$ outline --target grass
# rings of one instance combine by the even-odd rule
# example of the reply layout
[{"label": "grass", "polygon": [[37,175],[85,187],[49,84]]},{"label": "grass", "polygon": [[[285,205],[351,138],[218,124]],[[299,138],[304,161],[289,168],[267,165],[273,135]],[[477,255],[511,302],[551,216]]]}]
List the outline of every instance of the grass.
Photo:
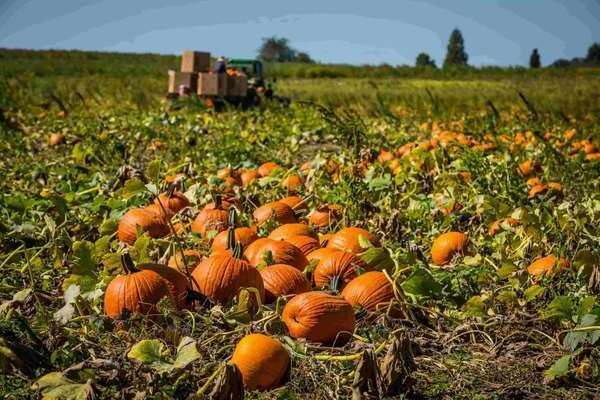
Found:
[{"label": "grass", "polygon": [[[415,363],[408,397],[427,399],[563,398],[584,399],[599,395],[600,369],[597,336],[600,314],[593,272],[599,267],[600,161],[587,161],[575,147],[581,139],[598,144],[598,78],[571,70],[560,76],[553,71],[540,72],[543,78],[517,71],[460,79],[386,77],[379,79],[280,79],[279,89],[294,100],[288,109],[271,103],[246,112],[231,109],[219,114],[204,110],[189,102],[169,103],[164,98],[166,58],[146,56],[71,54],[72,59],[50,60],[47,54],[23,53],[36,61],[32,67],[21,66],[26,76],[2,71],[0,142],[0,270],[0,398],[30,398],[62,390],[104,398],[140,396],[148,399],[187,398],[198,390],[231,354],[236,342],[248,332],[265,332],[282,340],[293,359],[290,380],[276,391],[249,394],[249,398],[349,398],[358,359],[364,350],[383,349],[375,357],[380,363],[394,334],[401,332],[411,340]],[[341,218],[329,231],[358,225],[377,235],[393,263],[388,272],[396,280],[403,295],[396,302],[409,312],[403,319],[359,311],[355,339],[338,348],[311,345],[290,338],[273,305],[263,306],[251,321],[234,307],[196,306],[188,312],[179,312],[164,300],[154,321],[140,316],[115,323],[103,314],[103,294],[107,284],[122,269],[116,261],[124,246],[115,238],[116,223],[127,210],[152,202],[155,188],[165,188],[165,176],[182,173],[192,208],[175,219],[186,225],[224,184],[215,174],[224,166],[252,168],[271,160],[283,166],[275,175],[240,191],[241,224],[252,224],[252,207],[288,195],[280,181],[308,160],[314,165],[300,194],[308,198],[309,209],[329,202],[342,206]],[[192,337],[202,358],[180,369],[158,373],[156,364],[136,361],[127,354],[140,340],[159,340],[171,353],[158,359],[164,363],[172,362],[182,337]],[[470,236],[469,252],[443,268],[432,265],[429,254],[433,239],[446,230],[461,230]],[[376,153],[395,151],[407,143],[427,143],[446,132],[467,135],[471,140],[496,145],[487,151],[453,141],[429,150],[420,148],[389,163],[377,161]],[[144,234],[129,250],[136,262],[159,261],[178,241],[171,236],[153,240]],[[542,182],[560,182],[562,189],[528,199],[528,185],[517,166],[528,158],[537,161]],[[551,254],[570,260],[569,269],[538,279],[525,272],[532,259]],[[209,242],[185,230],[180,237],[184,247],[209,252]],[[497,235],[487,233],[492,221],[511,215],[520,221],[516,227],[503,226]],[[120,182],[124,165],[145,177],[149,187],[133,176]],[[70,308],[64,293],[74,284],[82,291]],[[101,71],[72,65],[81,60],[114,68]],[[54,371],[52,384],[46,388],[31,386]],[[52,147],[47,140],[52,133],[64,133],[64,141]],[[135,66],[146,63],[146,71],[134,75]],[[62,66],[70,73],[58,73],[49,65]],[[573,129],[575,137],[566,140],[565,134]],[[523,92],[529,106],[515,92]],[[567,364],[555,364],[566,355]]]}]

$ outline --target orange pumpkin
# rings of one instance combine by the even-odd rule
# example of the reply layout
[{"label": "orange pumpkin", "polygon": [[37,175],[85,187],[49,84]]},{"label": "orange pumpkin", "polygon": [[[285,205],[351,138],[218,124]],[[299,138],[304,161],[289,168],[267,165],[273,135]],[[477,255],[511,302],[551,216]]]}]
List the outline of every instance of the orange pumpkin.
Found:
[{"label": "orange pumpkin", "polygon": [[327,244],[327,248],[334,248],[353,253],[360,253],[364,251],[359,242],[359,236],[361,236],[372,244],[376,246],[378,245],[378,241],[376,237],[366,230],[361,228],[353,227],[349,227],[341,230],[334,234],[329,240]]},{"label": "orange pumpkin", "polygon": [[279,341],[262,334],[250,334],[241,339],[236,346],[232,357],[231,362],[237,366],[242,376],[244,385],[246,389],[251,391],[258,390],[269,390],[281,384],[290,366],[290,358],[288,353]]},{"label": "orange pumpkin", "polygon": [[310,225],[322,230],[324,230],[336,223],[340,216],[340,211],[338,206],[333,205],[325,204],[312,211],[308,216],[308,221]]},{"label": "orange pumpkin", "polygon": [[280,167],[279,166],[278,164],[273,162],[265,162],[267,163],[263,163],[258,169],[258,172],[261,177],[265,177],[271,175],[273,171]]},{"label": "orange pumpkin", "polygon": [[539,258],[534,261],[528,266],[527,270],[530,275],[537,277],[544,275],[549,275],[558,270],[567,268],[569,264],[567,260],[563,258],[558,258],[553,255],[548,256]]},{"label": "orange pumpkin", "polygon": [[[255,230],[255,229],[247,227],[241,227],[235,229],[234,233],[235,237],[235,241],[240,243],[244,249],[253,242],[259,238]],[[218,234],[214,239],[211,246],[212,253],[219,251],[226,250],[228,247],[228,231],[223,231]]]},{"label": "orange pumpkin", "polygon": [[65,135],[62,133],[51,133],[49,137],[49,144],[52,146],[56,146],[63,142],[65,138]]},{"label": "orange pumpkin", "polygon": [[313,256],[312,258],[318,258],[318,262],[313,272],[313,279],[316,287],[321,288],[328,287],[333,280],[338,280],[337,286],[340,290],[349,282],[358,276],[361,269],[366,269],[366,264],[360,258],[353,254],[341,250],[333,249],[329,249],[330,251],[321,253]]},{"label": "orange pumpkin", "polygon": [[308,210],[307,207],[306,201],[301,197],[297,196],[289,196],[282,199],[278,201],[281,202],[287,205],[294,210],[294,212],[298,213],[303,212]]},{"label": "orange pumpkin", "polygon": [[289,237],[284,241],[290,243],[296,247],[301,250],[302,253],[306,256],[315,250],[319,249],[320,247],[319,241],[313,237],[301,235]]},{"label": "orange pumpkin", "polygon": [[105,291],[104,300],[104,311],[107,316],[114,319],[125,317],[130,313],[140,313],[146,315],[151,315],[157,313],[156,304],[162,299],[167,297],[172,299],[170,289],[167,281],[157,273],[151,270],[138,270],[131,266],[133,265],[126,261],[126,256],[122,256],[122,263],[125,270],[126,274],[117,276],[110,282]]},{"label": "orange pumpkin", "polygon": [[150,263],[138,264],[139,271],[153,271],[162,277],[167,283],[173,304],[179,309],[184,308],[188,308],[190,305],[187,299],[187,290],[189,285],[189,281],[186,276],[178,270],[170,267],[166,265]]},{"label": "orange pumpkin", "polygon": [[289,238],[289,237],[303,235],[301,236],[317,237],[313,230],[307,225],[303,223],[290,223],[288,224],[284,224],[275,229],[269,234],[269,238],[276,240],[285,240]]},{"label": "orange pumpkin", "polygon": [[276,202],[267,203],[260,207],[259,207],[254,211],[253,216],[258,226],[260,226],[266,223],[272,219],[282,224],[291,223],[296,223],[296,217],[292,208],[285,204],[281,202],[276,201]]},{"label": "orange pumpkin", "polygon": [[227,230],[228,214],[228,210],[231,204],[227,202],[222,202],[220,196],[216,196],[214,204],[213,202],[204,207],[196,217],[191,225],[191,231],[200,235],[201,237],[206,238],[209,232],[214,231],[218,233]]},{"label": "orange pumpkin", "polygon": [[160,194],[154,202],[157,204],[160,202],[164,208],[170,210],[174,214],[178,212],[182,209],[189,206],[191,204],[187,198],[183,193],[174,191],[173,193],[167,192]]},{"label": "orange pumpkin", "polygon": [[431,254],[434,264],[439,265],[444,265],[450,262],[454,255],[463,251],[467,244],[468,240],[468,236],[460,232],[448,232],[440,235],[435,239],[431,248]]},{"label": "orange pumpkin", "polygon": [[514,218],[510,217],[508,218],[500,219],[493,222],[490,226],[488,232],[489,235],[493,236],[497,234],[500,230],[502,226],[502,224],[505,224],[511,226],[515,226],[519,224],[519,221]]},{"label": "orange pumpkin", "polygon": [[341,294],[344,299],[353,306],[359,306],[370,311],[381,311],[385,309],[394,298],[394,291],[391,283],[383,272],[377,271],[371,271],[362,274],[349,282],[343,290]]},{"label": "orange pumpkin", "polygon": [[[278,241],[268,238],[260,238],[248,246],[244,253],[245,256],[253,266],[257,266],[262,263],[275,264],[285,264],[293,266],[301,271],[308,265],[308,260],[301,250],[291,244],[284,241]],[[271,262],[269,263],[269,258]]]},{"label": "orange pumpkin", "polygon": [[170,257],[167,264],[170,267],[176,269],[181,272],[185,272],[185,265],[187,264],[190,274],[195,267],[199,264],[203,257],[199,251],[191,249],[183,250],[183,255],[185,258],[186,264],[182,259],[180,251],[176,251],[175,254]]},{"label": "orange pumpkin", "polygon": [[352,335],[355,325],[355,318],[352,306],[341,297],[330,295],[323,292],[312,291],[296,295],[285,305],[282,315],[282,319],[292,337],[297,338],[304,338],[313,342],[332,344],[341,344],[346,342]]},{"label": "orange pumpkin", "polygon": [[[264,288],[262,278],[258,270],[252,266],[242,255],[241,245],[237,242],[235,248],[217,252],[205,259],[197,266],[192,274],[193,282],[196,290],[207,297],[213,302],[224,305],[228,305],[239,292],[243,288],[255,287],[258,290],[261,301],[264,301]],[[231,235],[233,235],[232,229],[230,229]]]},{"label": "orange pumpkin", "polygon": [[267,303],[271,303],[275,301],[277,297],[282,296],[303,293],[311,290],[311,285],[305,275],[296,268],[290,265],[282,264],[275,264],[266,267],[260,271],[263,280],[265,291],[265,298]]},{"label": "orange pumpkin", "polygon": [[537,166],[532,159],[524,161],[525,162],[520,163],[518,168],[520,173],[524,176],[527,176],[531,174],[537,169]]},{"label": "orange pumpkin", "polygon": [[293,193],[297,192],[299,190],[303,187],[304,183],[303,179],[300,176],[296,175],[291,175],[282,180],[281,184],[288,192]]},{"label": "orange pumpkin", "polygon": [[157,238],[163,237],[169,234],[169,227],[165,219],[155,212],[145,208],[138,208],[127,211],[121,218],[119,222],[117,236],[119,240],[128,244],[133,244],[137,237],[137,231],[138,227],[144,232],[148,233],[150,237]]},{"label": "orange pumpkin", "polygon": [[241,182],[243,187],[247,187],[261,177],[261,176],[258,171],[254,170],[247,170],[243,172],[240,175]]}]

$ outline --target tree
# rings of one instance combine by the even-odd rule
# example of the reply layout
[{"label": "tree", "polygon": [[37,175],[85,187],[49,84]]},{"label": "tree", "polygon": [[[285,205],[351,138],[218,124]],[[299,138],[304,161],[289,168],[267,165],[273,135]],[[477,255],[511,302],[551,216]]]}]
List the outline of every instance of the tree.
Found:
[{"label": "tree", "polygon": [[259,50],[259,59],[270,62],[291,62],[295,57],[295,51],[290,47],[288,38],[279,38],[275,36],[268,38],[263,38],[263,42]]},{"label": "tree", "polygon": [[571,66],[571,61],[570,61],[566,59],[557,59],[557,60],[553,62],[551,66],[557,68],[565,68]]},{"label": "tree", "polygon": [[431,67],[436,68],[435,60],[432,59],[429,55],[429,54],[423,52],[419,54],[418,55],[416,59],[416,63],[415,63],[417,67]]},{"label": "tree", "polygon": [[540,55],[537,48],[534,48],[532,52],[530,58],[529,64],[530,68],[540,68],[541,66],[541,60]]},{"label": "tree", "polygon": [[314,60],[305,52],[298,52],[294,60],[296,62],[301,63],[305,63],[310,64],[314,63]]},{"label": "tree", "polygon": [[468,60],[468,56],[465,50],[464,44],[464,40],[462,34],[459,29],[455,28],[452,32],[449,39],[447,47],[447,52],[446,57],[443,64],[444,68],[451,66],[462,66],[466,68]]},{"label": "tree", "polygon": [[588,52],[586,58],[585,57],[585,62],[589,64],[600,64],[600,43],[594,43],[588,48]]}]

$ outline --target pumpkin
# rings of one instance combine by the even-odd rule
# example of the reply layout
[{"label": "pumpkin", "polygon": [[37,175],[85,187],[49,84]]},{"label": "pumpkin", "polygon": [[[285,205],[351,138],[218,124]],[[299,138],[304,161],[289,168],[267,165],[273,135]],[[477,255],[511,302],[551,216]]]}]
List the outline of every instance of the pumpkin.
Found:
[{"label": "pumpkin", "polygon": [[394,292],[392,284],[384,273],[379,271],[371,271],[362,274],[349,282],[341,292],[341,296],[350,304],[355,307],[359,306],[370,311],[384,310],[394,298]]},{"label": "pumpkin", "polygon": [[271,202],[257,208],[254,212],[253,216],[258,226],[260,226],[273,219],[279,223],[283,224],[290,223],[296,223],[296,218],[294,212],[291,207],[286,204],[279,202]]},{"label": "pumpkin", "polygon": [[65,135],[62,133],[51,133],[49,137],[49,144],[52,146],[56,146],[63,142],[65,138]]},{"label": "pumpkin", "polygon": [[336,279],[337,288],[343,288],[349,282],[358,276],[359,269],[366,269],[366,264],[358,257],[355,254],[335,249],[329,249],[330,251],[313,255],[313,259],[318,257],[318,262],[313,271],[313,279],[316,287],[321,288],[328,287]]},{"label": "pumpkin", "polygon": [[287,264],[293,266],[301,271],[308,265],[308,260],[301,250],[291,244],[284,241],[278,241],[268,238],[260,238],[249,245],[244,252],[245,256],[253,266],[257,266],[262,263],[273,264]]},{"label": "pumpkin", "polygon": [[334,248],[353,253],[359,253],[364,251],[359,242],[359,236],[361,236],[377,247],[378,242],[377,238],[369,232],[364,229],[355,227],[349,227],[341,230],[336,233],[328,240],[327,247],[330,248]]},{"label": "pumpkin", "polygon": [[160,194],[154,202],[157,204],[160,202],[164,208],[170,210],[174,214],[178,212],[182,209],[189,206],[191,204],[187,198],[183,193],[174,191],[176,192],[167,192]]},{"label": "pumpkin", "polygon": [[183,255],[185,258],[186,263],[183,262],[180,251],[176,251],[175,254],[170,257],[167,264],[170,267],[176,269],[181,272],[185,272],[185,265],[187,264],[190,274],[195,267],[199,264],[203,257],[199,251],[191,249],[183,250]]},{"label": "pumpkin", "polygon": [[524,176],[527,176],[531,174],[537,169],[537,166],[532,159],[524,161],[525,162],[520,163],[518,168],[520,173]]},{"label": "pumpkin", "polygon": [[493,236],[497,233],[499,232],[502,227],[502,223],[503,224],[511,226],[515,226],[519,224],[519,221],[514,218],[510,217],[508,218],[500,219],[493,222],[490,226],[488,232],[489,235]]},{"label": "pumpkin", "polygon": [[306,201],[302,197],[296,196],[289,196],[281,199],[279,202],[286,204],[294,210],[294,212],[303,212],[308,210],[307,207]]},{"label": "pumpkin", "polygon": [[326,246],[329,241],[334,235],[333,233],[329,233],[325,234],[320,234],[319,237],[319,242],[321,247],[322,247]]},{"label": "pumpkin", "polygon": [[104,310],[106,315],[111,318],[116,319],[124,317],[129,313],[140,313],[148,316],[157,312],[156,305],[160,300],[166,297],[173,299],[171,296],[171,290],[167,281],[157,273],[151,270],[137,270],[128,260],[124,254],[121,259],[126,274],[117,276],[110,282],[105,291],[104,300]]},{"label": "pumpkin", "polygon": [[237,366],[241,374],[245,388],[251,391],[258,390],[267,390],[276,387],[281,384],[290,366],[290,358],[288,352],[279,341],[263,334],[250,334],[241,339],[236,346],[231,361],[231,363]]},{"label": "pumpkin", "polygon": [[290,265],[282,264],[275,264],[266,267],[260,271],[263,280],[265,291],[265,299],[267,303],[271,303],[275,301],[277,297],[287,295],[303,293],[311,290],[311,285],[305,275],[296,268]]},{"label": "pumpkin", "polygon": [[563,258],[558,258],[553,255],[548,256],[539,258],[534,261],[528,266],[527,270],[530,275],[537,277],[544,275],[553,273],[556,270],[567,268],[569,264],[567,260]]},{"label": "pumpkin", "polygon": [[279,164],[272,162],[267,162],[263,164],[258,168],[258,172],[261,177],[265,177],[271,175],[272,172],[278,168],[279,168]]},{"label": "pumpkin", "polygon": [[452,231],[439,235],[434,241],[431,248],[431,254],[434,264],[439,265],[444,265],[450,262],[454,254],[459,253],[463,251],[468,241],[468,236],[463,233]]},{"label": "pumpkin", "polygon": [[323,292],[313,291],[296,295],[285,305],[282,315],[282,319],[292,337],[297,338],[304,338],[313,342],[331,344],[341,344],[346,342],[351,336],[355,326],[355,318],[352,306],[341,297],[330,295]]},{"label": "pumpkin", "polygon": [[230,206],[230,203],[221,201],[221,197],[217,195],[214,203],[209,204],[203,208],[192,223],[191,228],[192,232],[200,234],[200,236],[206,238],[209,232],[214,231],[221,232],[227,230],[228,214],[228,210]]},{"label": "pumpkin", "polygon": [[334,224],[338,220],[340,215],[340,211],[338,206],[325,204],[312,211],[308,216],[309,225],[313,226],[319,229],[325,230]]},{"label": "pumpkin", "polygon": [[262,278],[258,270],[252,266],[242,255],[241,245],[237,242],[235,248],[217,252],[202,261],[194,270],[192,274],[193,282],[196,290],[205,296],[209,298],[212,302],[224,305],[228,305],[239,292],[243,288],[253,287],[257,289],[260,297],[260,301],[264,301],[264,288]]},{"label": "pumpkin", "polygon": [[[255,229],[247,227],[241,227],[235,229],[234,233],[235,237],[235,241],[240,243],[244,248],[251,244],[253,242],[259,238],[255,230]],[[228,231],[223,231],[218,234],[214,239],[212,243],[211,248],[212,252],[215,252],[228,249],[228,242],[227,244]]]},{"label": "pumpkin", "polygon": [[187,290],[189,286],[189,280],[183,273],[178,270],[162,264],[146,263],[144,264],[139,264],[138,269],[142,271],[150,270],[156,273],[162,277],[167,283],[173,304],[179,309],[188,307],[189,305],[187,299]]},{"label": "pumpkin", "polygon": [[217,174],[216,174],[219,179],[223,180],[227,178],[232,176],[232,169],[229,167],[225,167],[217,171]]},{"label": "pumpkin", "polygon": [[133,244],[137,237],[137,231],[138,227],[144,232],[148,233],[150,237],[157,238],[163,237],[169,234],[169,227],[165,219],[159,214],[151,210],[144,208],[136,208],[130,210],[123,215],[119,222],[117,236],[119,240],[128,244]]},{"label": "pumpkin", "polygon": [[281,184],[288,192],[292,193],[296,192],[300,189],[301,189],[304,184],[304,183],[301,177],[297,175],[291,175],[282,180]]},{"label": "pumpkin", "polygon": [[537,185],[541,185],[542,184],[541,180],[537,177],[531,177],[533,178],[529,178],[526,182],[528,186],[532,187]]},{"label": "pumpkin", "polygon": [[290,223],[282,225],[275,229],[270,233],[268,237],[275,240],[285,240],[290,237],[302,235],[316,238],[317,236],[311,228],[307,225],[303,223]]},{"label": "pumpkin", "polygon": [[164,208],[160,205],[156,203],[153,203],[145,207],[145,209],[152,212],[156,214],[168,224],[167,221],[171,219],[173,217],[174,213],[168,208]]},{"label": "pumpkin", "polygon": [[600,159],[600,152],[596,152],[598,153],[592,153],[588,154],[585,156],[585,160],[588,161],[596,160]]},{"label": "pumpkin", "polygon": [[255,170],[246,170],[240,174],[240,179],[243,187],[246,187],[250,185],[255,181],[261,177],[261,175]]},{"label": "pumpkin", "polygon": [[377,158],[380,163],[385,163],[394,159],[394,154],[391,152],[385,150],[381,150]]},{"label": "pumpkin", "polygon": [[289,237],[284,241],[290,243],[296,247],[301,250],[302,253],[306,256],[312,252],[320,248],[319,241],[313,237],[301,235]]}]

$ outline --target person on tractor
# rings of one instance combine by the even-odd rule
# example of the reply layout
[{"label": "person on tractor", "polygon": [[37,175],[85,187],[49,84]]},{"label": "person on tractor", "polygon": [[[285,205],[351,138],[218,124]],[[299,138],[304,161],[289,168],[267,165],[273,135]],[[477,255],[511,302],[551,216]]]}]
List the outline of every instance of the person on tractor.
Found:
[{"label": "person on tractor", "polygon": [[213,66],[212,71],[215,73],[226,73],[227,69],[227,64],[226,60],[223,56],[219,56],[217,60]]}]

